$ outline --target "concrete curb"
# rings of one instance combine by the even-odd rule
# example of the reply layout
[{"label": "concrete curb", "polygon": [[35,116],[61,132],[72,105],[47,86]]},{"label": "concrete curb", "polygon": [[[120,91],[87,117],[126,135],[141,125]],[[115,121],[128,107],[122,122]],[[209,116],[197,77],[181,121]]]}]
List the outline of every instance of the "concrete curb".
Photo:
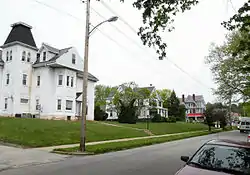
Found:
[{"label": "concrete curb", "polygon": [[72,152],[60,151],[54,150],[50,152],[53,153],[66,155],[70,155],[81,156],[85,156],[96,155],[94,153],[84,152]]}]

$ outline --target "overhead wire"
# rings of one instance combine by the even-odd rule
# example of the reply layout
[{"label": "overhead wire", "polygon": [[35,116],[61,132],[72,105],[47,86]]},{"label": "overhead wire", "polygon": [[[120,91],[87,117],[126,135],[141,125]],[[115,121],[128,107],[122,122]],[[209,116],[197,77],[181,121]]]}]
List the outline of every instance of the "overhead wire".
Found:
[{"label": "overhead wire", "polygon": [[[175,67],[188,76],[199,84],[209,89],[214,89],[206,85],[199,80],[194,77],[182,68],[175,63],[175,62],[168,58],[167,60],[175,66]],[[121,21],[131,29],[131,31],[132,31],[136,34],[137,34],[136,30],[122,17],[110,7],[103,1],[101,1],[102,5],[112,13],[117,16],[118,16]],[[151,52],[150,55],[151,56],[154,58],[155,57],[151,55]]]}]

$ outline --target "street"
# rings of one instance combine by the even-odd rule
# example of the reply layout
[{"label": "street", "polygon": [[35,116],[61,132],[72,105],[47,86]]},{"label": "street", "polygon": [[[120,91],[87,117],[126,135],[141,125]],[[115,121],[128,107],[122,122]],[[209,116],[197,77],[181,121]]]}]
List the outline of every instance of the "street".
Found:
[{"label": "street", "polygon": [[223,139],[246,140],[247,135],[243,134],[238,131],[233,131],[193,138],[177,141],[161,144],[112,153],[105,154],[101,155],[81,157],[77,156],[68,158],[68,159],[58,162],[45,164],[41,165],[31,166],[24,167],[6,170],[1,172],[1,175],[63,175],[119,175],[129,175],[127,174],[136,175],[150,175],[154,174],[161,175],[170,175],[175,174],[176,171],[181,168],[184,164],[180,159],[180,155],[190,155],[196,151],[203,143],[211,139],[223,138]]}]

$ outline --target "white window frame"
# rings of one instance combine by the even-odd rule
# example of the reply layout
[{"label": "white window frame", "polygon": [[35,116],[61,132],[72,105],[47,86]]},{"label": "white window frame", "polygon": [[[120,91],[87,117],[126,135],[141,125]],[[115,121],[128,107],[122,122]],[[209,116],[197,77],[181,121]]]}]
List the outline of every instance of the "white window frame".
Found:
[{"label": "white window frame", "polygon": [[10,74],[8,72],[6,75],[6,85],[9,85],[10,83]]},{"label": "white window frame", "polygon": [[10,50],[9,60],[12,61],[12,50]]},{"label": "white window frame", "polygon": [[9,60],[9,51],[7,51],[6,54],[6,62],[10,61]]},{"label": "white window frame", "polygon": [[40,110],[39,109],[40,101],[40,99],[36,99],[36,111]]},{"label": "white window frame", "polygon": [[22,54],[22,58],[21,59],[22,61],[26,61],[26,51],[23,51]]},{"label": "white window frame", "polygon": [[46,61],[47,54],[45,50],[43,53],[43,61]]},{"label": "white window frame", "polygon": [[29,99],[27,98],[20,98],[20,104],[28,104],[29,103]]},{"label": "white window frame", "polygon": [[71,77],[70,84],[71,87],[74,87],[74,77]]},{"label": "white window frame", "polygon": [[72,64],[76,64],[76,54],[72,54]]},{"label": "white window frame", "polygon": [[4,109],[7,110],[8,108],[8,98],[5,97],[4,100]]},{"label": "white window frame", "polygon": [[41,83],[41,76],[39,74],[37,77],[37,87],[40,87]]},{"label": "white window frame", "polygon": [[[57,99],[57,110],[60,111],[62,110],[62,100],[61,99]],[[60,105],[59,103],[60,101]]]},{"label": "white window frame", "polygon": [[31,56],[30,52],[28,52],[27,57],[27,62],[30,62],[31,60]]},{"label": "white window frame", "polygon": [[[23,74],[22,79],[22,85],[27,86],[27,79],[28,79],[27,76],[28,78],[27,74]],[[25,76],[26,78],[24,78]],[[25,82],[25,83],[24,84],[24,82]]]},{"label": "white window frame", "polygon": [[[73,100],[66,100],[65,110],[68,111],[72,111],[73,109]],[[71,106],[71,108],[69,107],[67,106]],[[71,103],[71,105],[68,104]]]},{"label": "white window frame", "polygon": [[70,85],[70,76],[66,76],[66,86],[69,87]]},{"label": "white window frame", "polygon": [[[58,75],[58,86],[63,86],[63,75]],[[61,84],[60,83],[61,80]],[[61,79],[60,78],[61,76]]]}]

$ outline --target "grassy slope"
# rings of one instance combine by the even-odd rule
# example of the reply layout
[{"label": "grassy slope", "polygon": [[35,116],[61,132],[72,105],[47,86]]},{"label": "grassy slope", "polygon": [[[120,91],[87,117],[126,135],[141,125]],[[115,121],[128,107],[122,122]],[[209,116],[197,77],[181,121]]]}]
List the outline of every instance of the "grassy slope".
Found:
[{"label": "grassy slope", "polygon": [[[175,123],[149,123],[149,130],[154,134],[158,135],[176,133],[192,131],[207,130],[208,128],[208,126],[203,124],[197,123],[192,123],[179,122]],[[146,123],[144,122],[139,122],[136,124],[120,124],[117,122],[107,122],[110,123],[126,126],[137,128],[146,129]]]},{"label": "grassy slope", "polygon": [[[49,120],[31,119],[5,118],[0,118],[0,141],[21,145],[30,147],[34,147],[49,146],[66,144],[79,143],[80,135],[80,122],[56,121]],[[87,142],[107,140],[136,137],[143,136],[148,136],[142,131],[138,131],[133,129],[108,126],[92,122],[87,122]]]}]

